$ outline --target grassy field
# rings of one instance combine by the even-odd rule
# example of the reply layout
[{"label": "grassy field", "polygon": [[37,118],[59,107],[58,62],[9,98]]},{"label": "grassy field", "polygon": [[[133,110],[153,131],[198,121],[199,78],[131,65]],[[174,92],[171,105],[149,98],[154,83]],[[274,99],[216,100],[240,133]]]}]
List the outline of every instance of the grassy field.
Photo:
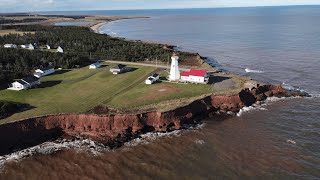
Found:
[{"label": "grassy field", "polygon": [[[140,106],[144,106],[152,104],[156,104],[168,100],[184,98],[193,97],[213,92],[211,88],[210,90],[211,85],[207,84],[183,84],[179,83],[167,82],[163,81],[152,85],[147,85],[143,82],[141,82],[134,88],[121,94],[121,96],[114,97],[108,104],[108,105],[116,108],[127,109],[135,108]],[[160,75],[162,79],[168,76],[168,72],[162,72]]]},{"label": "grassy field", "polygon": [[2,36],[10,34],[17,34],[22,35],[26,33],[30,33],[33,34],[36,32],[27,32],[17,31],[14,29],[11,29],[7,30],[0,30],[0,36]]},{"label": "grassy field", "polygon": [[37,116],[61,113],[84,112],[89,110],[97,105],[107,103],[109,99],[110,99],[128,87],[132,86],[145,79],[146,76],[156,69],[148,67],[139,67],[136,71],[118,75],[114,75],[109,72],[109,68],[107,68],[96,70],[89,70],[87,66],[86,68],[74,70],[60,74],[58,72],[54,75],[48,76],[42,79],[42,87],[24,91],[14,91],[4,90],[0,91],[0,100],[5,100],[10,101],[27,103],[34,107],[33,109],[16,114],[4,120],[1,120],[1,123]]},{"label": "grassy field", "polygon": [[[157,69],[152,67],[130,66],[137,69],[134,71],[118,75],[113,75],[109,70],[110,65],[97,70],[91,70],[87,67],[73,70],[61,70],[52,75],[41,78],[42,83],[41,87],[29,90],[21,91],[14,91],[4,90],[0,91],[0,100],[4,100],[29,104],[35,108],[15,114],[8,118],[1,120],[2,123],[38,116],[49,115],[63,113],[79,113],[88,111],[98,105],[105,105],[116,108],[125,109],[132,109],[143,106],[159,103],[163,101],[176,99],[193,97],[215,92],[211,85],[179,84],[175,83],[163,82],[152,85],[145,85],[144,81],[148,75]],[[162,76],[166,76],[164,73]]]}]

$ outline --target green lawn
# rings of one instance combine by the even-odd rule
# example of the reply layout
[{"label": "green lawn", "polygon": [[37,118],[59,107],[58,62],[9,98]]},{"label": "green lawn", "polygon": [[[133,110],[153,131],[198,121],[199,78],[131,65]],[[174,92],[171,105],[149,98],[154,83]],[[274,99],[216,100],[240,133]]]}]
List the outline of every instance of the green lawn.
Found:
[{"label": "green lawn", "polygon": [[149,67],[139,67],[136,71],[118,75],[114,75],[110,73],[109,68],[96,70],[89,70],[87,66],[84,68],[75,70],[61,74],[48,76],[42,79],[43,85],[50,85],[44,88],[39,88],[23,91],[16,91],[4,90],[0,91],[0,100],[4,100],[29,104],[36,108],[16,114],[6,119],[1,121],[1,123],[37,116],[61,113],[84,112],[100,104],[107,104],[109,100],[123,91],[139,82],[144,80],[146,76],[156,69]]},{"label": "green lawn", "polygon": [[117,108],[132,108],[154,104],[156,104],[163,101],[183,98],[194,97],[213,92],[210,88],[210,85],[197,84],[180,84],[167,82],[163,82],[151,85],[147,85],[142,82],[139,85],[129,91],[124,92],[121,96],[116,97],[108,104]]},{"label": "green lawn", "polygon": [[[106,67],[95,70],[90,70],[86,67],[81,69],[57,71],[54,75],[47,76],[42,78],[42,86],[34,89],[22,91],[16,91],[4,90],[0,91],[0,100],[17,102],[29,104],[34,107],[33,109],[12,115],[12,116],[0,121],[0,124],[12,121],[38,116],[49,115],[63,113],[79,113],[88,111],[98,105],[108,105],[106,106],[122,109],[138,109],[142,106],[153,105],[168,100],[196,97],[204,94],[215,93],[212,89],[210,85],[180,84],[167,82],[163,82],[151,85],[144,84],[144,79],[157,69],[152,67],[130,66],[138,69],[137,70],[119,75],[114,75],[108,70],[111,65]],[[162,77],[167,75],[162,73]]]}]

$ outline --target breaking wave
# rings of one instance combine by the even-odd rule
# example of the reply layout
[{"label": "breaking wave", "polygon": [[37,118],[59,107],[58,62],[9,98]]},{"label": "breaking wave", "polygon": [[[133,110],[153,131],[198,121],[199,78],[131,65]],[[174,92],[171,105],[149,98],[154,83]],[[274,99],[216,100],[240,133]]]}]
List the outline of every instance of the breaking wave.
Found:
[{"label": "breaking wave", "polygon": [[258,70],[254,70],[247,68],[244,70],[248,73],[264,73],[264,71]]},{"label": "breaking wave", "polygon": [[288,138],[286,142],[294,145],[296,144],[296,141],[289,139]]},{"label": "breaking wave", "polygon": [[253,105],[248,107],[244,107],[241,109],[240,110],[236,115],[239,117],[245,113],[250,111],[257,110],[269,110],[265,107],[275,102],[277,102],[281,100],[289,99],[293,99],[302,98],[299,96],[296,97],[269,97],[264,101],[260,104],[253,104]]},{"label": "breaking wave", "polygon": [[73,140],[61,139],[63,140],[59,140],[52,142],[46,142],[36,146],[15,152],[8,155],[2,156],[0,156],[0,168],[3,168],[4,164],[8,162],[17,161],[23,160],[23,159],[37,154],[48,155],[62,150],[69,149],[74,149],[80,152],[87,152],[93,155],[99,155],[100,153],[110,151],[110,147],[104,145],[88,139]]},{"label": "breaking wave", "polygon": [[185,130],[175,130],[171,132],[151,132],[144,134],[141,135],[137,138],[125,143],[124,146],[127,147],[132,147],[144,144],[148,144],[155,141],[160,138],[167,137],[175,137],[179,136],[184,132],[192,130],[198,130],[204,128],[206,124],[204,123],[199,124],[194,126],[189,126],[187,125],[183,127],[187,129]]},{"label": "breaking wave", "polygon": [[203,140],[197,139],[196,138],[195,143],[201,145],[205,144],[205,141]]},{"label": "breaking wave", "polygon": [[[72,149],[81,152],[86,152],[93,155],[98,155],[102,153],[111,151],[110,147],[89,139],[82,139],[72,140],[64,139],[60,139],[52,142],[46,142],[39,145],[22,150],[6,155],[0,157],[0,171],[6,163],[14,161],[17,162],[34,155],[47,155],[64,150]],[[152,132],[140,135],[139,137],[128,142],[124,144],[124,147],[131,147],[143,144],[148,144],[160,138],[165,137],[173,137],[180,136],[183,130],[176,130],[171,132]],[[186,130],[195,130],[202,129],[205,125],[205,123],[202,123],[195,126],[187,126],[183,127],[188,129]]]},{"label": "breaking wave", "polygon": [[248,107],[244,107],[241,109],[240,110],[236,115],[239,117],[244,113],[254,110],[268,110],[264,107],[262,107],[267,105],[265,104],[259,105],[255,104],[253,105]]}]

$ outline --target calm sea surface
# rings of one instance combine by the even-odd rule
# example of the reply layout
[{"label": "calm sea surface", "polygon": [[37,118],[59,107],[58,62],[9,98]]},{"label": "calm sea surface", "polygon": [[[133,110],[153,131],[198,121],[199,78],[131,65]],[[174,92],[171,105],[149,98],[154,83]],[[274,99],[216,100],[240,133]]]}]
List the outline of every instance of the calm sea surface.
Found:
[{"label": "calm sea surface", "polygon": [[[261,107],[241,114],[241,116],[227,119],[223,121],[205,120],[205,124],[198,128],[165,134],[150,134],[119,149],[112,151],[94,145],[90,142],[84,142],[89,145],[88,152],[79,151],[78,148],[72,148],[48,155],[41,155],[47,152],[51,152],[58,144],[50,146],[43,145],[43,151],[37,150],[35,155],[17,162],[5,163],[2,167],[1,179],[130,179],[244,179],[248,178],[261,179],[320,179],[320,72],[320,6],[302,7],[248,8],[213,9],[136,11],[103,11],[81,12],[64,12],[64,14],[125,15],[142,15],[152,17],[148,19],[123,20],[110,23],[100,28],[101,32],[131,39],[168,43],[176,45],[183,50],[198,52],[202,55],[208,57],[211,62],[231,72],[251,77],[259,81],[277,83],[284,83],[288,86],[302,89],[312,94],[314,98],[306,98],[271,100]],[[259,70],[260,73],[245,73],[244,68]],[[10,156],[22,156],[18,154]]]}]

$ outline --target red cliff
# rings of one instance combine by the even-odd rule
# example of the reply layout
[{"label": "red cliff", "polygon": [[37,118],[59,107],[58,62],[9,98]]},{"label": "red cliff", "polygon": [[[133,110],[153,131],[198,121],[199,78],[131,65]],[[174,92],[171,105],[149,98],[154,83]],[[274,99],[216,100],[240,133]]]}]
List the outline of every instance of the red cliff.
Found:
[{"label": "red cliff", "polygon": [[75,137],[79,136],[86,137],[102,142],[111,146],[119,146],[124,142],[142,133],[153,131],[168,131],[181,128],[185,124],[194,124],[213,113],[224,113],[229,111],[233,112],[237,112],[245,106],[249,106],[253,104],[257,101],[262,101],[271,96],[303,96],[303,94],[296,92],[289,92],[285,90],[280,86],[269,85],[259,86],[251,90],[247,89],[242,90],[239,94],[230,96],[219,96],[213,95],[197,100],[186,106],[180,107],[170,111],[164,112],[148,112],[137,114],[107,114],[103,115],[87,114],[73,114],[49,116],[29,119],[0,126],[0,155],[6,154],[19,149],[32,146],[50,140],[55,139],[62,136]]}]

